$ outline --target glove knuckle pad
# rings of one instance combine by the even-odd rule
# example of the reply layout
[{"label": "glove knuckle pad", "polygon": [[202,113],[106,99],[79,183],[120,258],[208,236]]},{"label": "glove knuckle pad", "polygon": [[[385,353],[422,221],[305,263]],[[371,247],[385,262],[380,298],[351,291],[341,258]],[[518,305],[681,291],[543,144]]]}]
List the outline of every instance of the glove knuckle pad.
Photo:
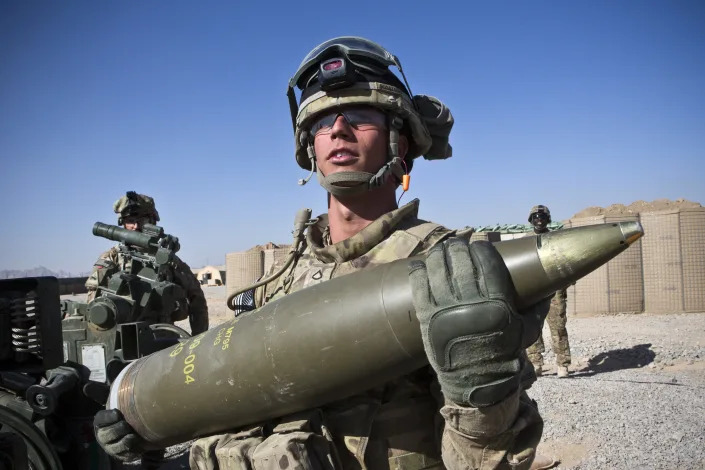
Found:
[{"label": "glove knuckle pad", "polygon": [[484,302],[480,304],[457,306],[439,311],[431,320],[429,326],[429,337],[434,353],[435,358],[440,368],[445,370],[465,363],[472,354],[472,343],[481,338],[498,334],[505,328],[509,321],[510,313],[505,304],[501,302]]}]

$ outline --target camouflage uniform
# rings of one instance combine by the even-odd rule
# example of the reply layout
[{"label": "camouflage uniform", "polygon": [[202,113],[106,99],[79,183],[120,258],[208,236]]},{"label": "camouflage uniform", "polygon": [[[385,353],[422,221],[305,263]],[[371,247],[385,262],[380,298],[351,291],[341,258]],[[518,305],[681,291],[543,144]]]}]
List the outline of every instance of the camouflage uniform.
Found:
[{"label": "camouflage uniform", "polygon": [[[553,349],[556,356],[556,364],[560,368],[569,366],[571,362],[570,348],[566,326],[567,321],[566,312],[566,306],[567,292],[565,289],[556,292],[554,296],[551,300],[551,304],[549,312],[546,318],[551,334]],[[543,335],[540,335],[537,341],[527,349],[527,355],[537,371],[541,371],[543,367],[543,354],[545,350]],[[551,222],[550,210],[545,205],[538,205],[533,207],[530,211],[528,221],[536,226],[534,232],[538,234],[548,232],[547,225],[540,226],[535,224],[532,220],[533,215],[541,213],[546,215],[546,224]],[[559,368],[559,370],[559,376],[562,374]]]},{"label": "camouflage uniform", "polygon": [[[236,433],[198,439],[191,448],[191,469],[346,469],[412,469],[527,468],[540,439],[543,424],[534,403],[521,391],[492,407],[481,409],[460,406],[443,399],[434,371],[428,366],[368,392],[272,423]],[[331,245],[326,214],[307,230],[305,251],[295,264],[274,281],[256,290],[255,301],[257,307],[297,290],[362,269],[424,253],[432,246],[452,236],[470,236],[471,232],[456,233],[436,224],[417,219],[418,199],[384,215],[347,240]]]},{"label": "camouflage uniform", "polygon": [[[174,255],[172,274],[174,278],[174,282],[184,288],[188,302],[188,317],[192,334],[196,335],[208,329],[208,307],[201,287],[189,266]],[[116,246],[101,254],[95,263],[91,274],[85,284],[88,291],[87,302],[92,301],[95,297],[99,286],[104,285],[110,275],[124,268],[127,261]],[[187,319],[179,315],[178,311],[171,318],[172,323]]]},{"label": "camouflage uniform", "polygon": [[[571,356],[568,335],[566,327],[567,320],[566,311],[566,299],[567,295],[566,290],[561,290],[556,292],[551,301],[551,306],[548,314],[546,320],[549,326],[554,353],[556,354],[556,362],[558,366],[567,366],[571,364]],[[535,368],[543,367],[543,354],[545,351],[545,347],[542,334],[536,342],[527,349],[528,356]]]}]

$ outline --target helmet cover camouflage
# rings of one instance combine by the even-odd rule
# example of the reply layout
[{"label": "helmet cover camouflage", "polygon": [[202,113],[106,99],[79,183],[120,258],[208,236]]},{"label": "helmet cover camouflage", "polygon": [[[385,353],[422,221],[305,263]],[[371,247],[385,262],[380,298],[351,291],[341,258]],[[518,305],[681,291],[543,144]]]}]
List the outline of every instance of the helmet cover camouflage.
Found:
[{"label": "helmet cover camouflage", "polygon": [[[353,106],[372,106],[379,109],[389,116],[401,118],[408,128],[409,147],[405,159],[409,166],[414,158],[423,155],[427,159],[443,159],[451,156],[453,151],[447,140],[453,124],[453,118],[447,107],[436,98],[424,95],[412,96],[407,87],[387,67],[394,64],[404,76],[398,59],[377,44],[364,38],[350,37],[338,37],[330,40],[316,47],[303,61],[297,73],[290,82],[290,103],[294,120],[296,159],[301,168],[311,171],[311,163],[307,150],[309,136],[308,131],[314,121],[321,115],[332,110]],[[353,66],[357,75],[355,81],[344,86],[325,90],[313,69],[324,61],[336,55],[343,57]],[[292,101],[294,85],[302,90],[300,106]],[[377,73],[371,74],[366,72],[371,66],[371,60],[378,68]],[[377,57],[370,57],[370,50],[376,51]],[[368,53],[366,58],[355,55]]]},{"label": "helmet cover camouflage", "polygon": [[133,191],[128,191],[125,195],[118,199],[113,206],[114,211],[118,215],[118,224],[122,225],[125,217],[149,217],[153,218],[153,222],[158,222],[160,218],[155,206],[154,199],[146,195],[140,194]]},{"label": "helmet cover camouflage", "polygon": [[537,205],[533,207],[532,208],[528,217],[528,221],[531,222],[534,215],[535,214],[541,213],[545,214],[548,218],[548,223],[552,222],[551,221],[551,215],[549,210],[547,206],[543,205]]}]

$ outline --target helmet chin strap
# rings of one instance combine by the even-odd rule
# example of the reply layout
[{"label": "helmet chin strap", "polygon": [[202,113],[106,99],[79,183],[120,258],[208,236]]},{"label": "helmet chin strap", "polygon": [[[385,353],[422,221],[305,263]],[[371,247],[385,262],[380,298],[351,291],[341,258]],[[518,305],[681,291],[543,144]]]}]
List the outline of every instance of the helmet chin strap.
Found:
[{"label": "helmet chin strap", "polygon": [[[310,140],[306,150],[311,163],[312,171],[316,171],[319,184],[330,193],[335,196],[347,196],[357,194],[376,189],[384,184],[390,175],[394,175],[397,179],[401,180],[404,173],[403,163],[398,150],[399,132],[404,122],[399,116],[390,116],[389,122],[390,135],[388,149],[388,161],[375,173],[371,173],[359,171],[342,171],[326,176],[316,169],[316,163],[315,152],[312,140]],[[299,180],[299,184],[303,185],[310,179],[311,174],[304,180]]]}]

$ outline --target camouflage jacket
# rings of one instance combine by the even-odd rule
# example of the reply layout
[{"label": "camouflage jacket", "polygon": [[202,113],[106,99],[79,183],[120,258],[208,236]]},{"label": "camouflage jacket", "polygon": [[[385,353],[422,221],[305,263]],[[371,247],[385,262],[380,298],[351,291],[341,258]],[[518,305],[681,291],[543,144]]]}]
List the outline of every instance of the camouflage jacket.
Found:
[{"label": "camouflage jacket", "polygon": [[[192,334],[196,335],[208,329],[208,309],[205,297],[198,281],[188,265],[174,255],[173,270],[174,282],[179,285],[185,290],[188,303],[188,317]],[[85,284],[88,291],[87,302],[92,301],[96,296],[97,288],[107,282],[107,278],[114,272],[108,266],[115,266],[119,270],[124,270],[128,261],[121,253],[116,245],[102,254],[94,264],[92,272]],[[176,318],[172,316],[172,322],[183,320],[186,318]]]},{"label": "camouflage jacket", "polygon": [[[533,404],[519,392],[498,405],[482,410],[464,407],[444,400],[433,370],[428,366],[363,394],[321,407],[342,467],[346,469],[510,468],[509,461],[516,462],[511,468],[527,468],[541,434],[541,419]],[[380,217],[354,236],[338,243],[331,244],[326,214],[307,230],[305,249],[297,261],[278,278],[255,291],[255,306],[260,306],[296,290],[362,269],[424,253],[434,245],[452,236],[471,237],[472,228],[459,233],[417,218],[419,200],[415,200]],[[276,272],[281,266],[273,266],[270,272]]]}]

